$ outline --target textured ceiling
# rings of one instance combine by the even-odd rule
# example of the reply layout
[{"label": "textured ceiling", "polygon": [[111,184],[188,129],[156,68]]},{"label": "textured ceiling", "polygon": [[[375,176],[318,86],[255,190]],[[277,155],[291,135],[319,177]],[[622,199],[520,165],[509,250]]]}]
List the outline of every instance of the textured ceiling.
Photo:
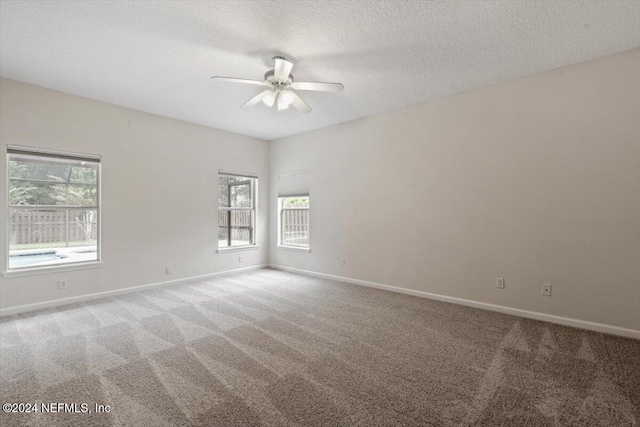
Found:
[{"label": "textured ceiling", "polygon": [[[377,113],[639,47],[640,43],[640,3],[636,1],[480,1],[458,2],[342,1],[232,1],[228,2],[152,1],[4,1],[0,2],[0,73],[3,77],[161,115],[269,140]],[[293,61],[295,80],[343,82],[345,89],[342,93],[300,92],[313,109],[308,115],[289,111],[279,113],[262,105],[246,111],[237,107],[259,92],[261,87],[211,81],[209,76],[216,75],[261,79],[277,53]]]}]

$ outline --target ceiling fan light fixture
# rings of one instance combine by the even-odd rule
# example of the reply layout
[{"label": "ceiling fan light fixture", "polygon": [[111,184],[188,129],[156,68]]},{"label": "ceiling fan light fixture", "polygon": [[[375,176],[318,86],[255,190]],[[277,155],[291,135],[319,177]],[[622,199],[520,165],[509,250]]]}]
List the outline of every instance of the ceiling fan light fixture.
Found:
[{"label": "ceiling fan light fixture", "polygon": [[284,90],[280,92],[280,94],[279,101],[285,103],[288,107],[293,101],[293,96],[291,92],[287,90]]},{"label": "ceiling fan light fixture", "polygon": [[275,101],[276,95],[275,93],[270,93],[272,94],[267,94],[262,100],[264,104],[270,107],[272,107],[273,106]]},{"label": "ceiling fan light fixture", "polygon": [[279,101],[278,104],[278,111],[283,111],[289,108],[289,104],[285,103],[286,102]]},{"label": "ceiling fan light fixture", "polygon": [[282,94],[281,90],[276,92],[276,97],[275,102],[277,106],[277,110],[279,111],[283,111],[287,109],[288,109],[289,105],[283,101]]}]

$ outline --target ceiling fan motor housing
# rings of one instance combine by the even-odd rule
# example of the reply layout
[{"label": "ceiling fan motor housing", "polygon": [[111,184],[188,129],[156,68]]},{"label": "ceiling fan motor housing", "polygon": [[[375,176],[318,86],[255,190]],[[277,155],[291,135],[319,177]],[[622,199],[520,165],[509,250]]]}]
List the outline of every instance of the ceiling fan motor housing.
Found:
[{"label": "ceiling fan motor housing", "polygon": [[290,85],[293,81],[293,75],[289,73],[288,79],[284,80],[275,77],[275,70],[270,70],[266,72],[264,77],[266,82],[272,86],[276,90],[280,89],[284,89]]}]

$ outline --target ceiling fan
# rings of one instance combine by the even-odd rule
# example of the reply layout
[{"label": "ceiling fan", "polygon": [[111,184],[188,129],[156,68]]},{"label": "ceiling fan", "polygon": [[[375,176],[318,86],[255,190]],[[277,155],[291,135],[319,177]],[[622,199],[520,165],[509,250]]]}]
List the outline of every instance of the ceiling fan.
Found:
[{"label": "ceiling fan", "polygon": [[276,105],[279,111],[287,110],[291,104],[298,112],[307,113],[311,111],[311,107],[304,102],[293,90],[298,90],[339,92],[343,90],[344,86],[340,83],[316,82],[295,82],[291,71],[293,67],[293,63],[280,56],[273,57],[274,63],[274,69],[266,72],[264,77],[264,81],[218,76],[213,76],[212,79],[224,81],[264,86],[269,87],[245,103],[239,108],[249,108],[255,106],[261,101],[266,105],[270,107]]}]

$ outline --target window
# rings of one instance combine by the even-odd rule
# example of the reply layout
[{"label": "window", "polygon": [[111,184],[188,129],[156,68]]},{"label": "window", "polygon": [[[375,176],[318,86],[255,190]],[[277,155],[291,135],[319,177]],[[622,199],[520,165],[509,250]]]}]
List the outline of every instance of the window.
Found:
[{"label": "window", "polygon": [[14,270],[99,261],[99,223],[100,209],[99,205],[100,157],[61,153],[10,146],[8,150],[8,204],[7,208],[8,254],[7,270]]},{"label": "window", "polygon": [[303,197],[283,197],[279,198],[280,210],[280,244],[284,246],[290,246],[304,248],[309,248],[309,196]]},{"label": "window", "polygon": [[285,248],[299,249],[309,251],[309,206],[310,202],[309,191],[309,175],[308,171],[283,174],[280,174],[278,178],[278,195],[279,217],[278,226],[279,232],[278,245]]},{"label": "window", "polygon": [[219,207],[218,216],[219,238],[219,249],[248,246],[255,245],[255,223],[257,178],[254,176],[238,175],[220,172],[219,177]]}]

